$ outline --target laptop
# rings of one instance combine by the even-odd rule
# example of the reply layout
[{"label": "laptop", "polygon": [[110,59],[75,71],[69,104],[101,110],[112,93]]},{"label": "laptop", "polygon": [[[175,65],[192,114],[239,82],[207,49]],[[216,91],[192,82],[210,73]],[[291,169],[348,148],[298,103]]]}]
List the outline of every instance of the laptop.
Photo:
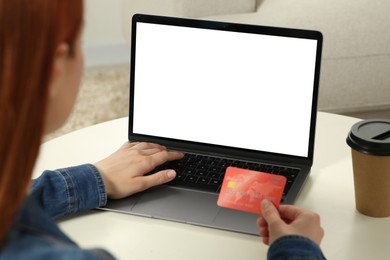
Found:
[{"label": "laptop", "polygon": [[256,235],[260,232],[256,224],[257,215],[217,206],[218,194],[226,167],[232,166],[271,173],[285,175],[288,179],[281,203],[293,204],[308,176],[313,162],[318,90],[322,47],[322,34],[317,31],[238,24],[232,23],[137,14],[132,19],[131,63],[130,70],[130,95],[128,141],[160,143],[172,150],[183,151],[186,155],[183,160],[171,162],[156,169],[172,168],[177,170],[177,177],[172,183],[156,187],[121,200],[110,200],[103,209],[113,211]]}]

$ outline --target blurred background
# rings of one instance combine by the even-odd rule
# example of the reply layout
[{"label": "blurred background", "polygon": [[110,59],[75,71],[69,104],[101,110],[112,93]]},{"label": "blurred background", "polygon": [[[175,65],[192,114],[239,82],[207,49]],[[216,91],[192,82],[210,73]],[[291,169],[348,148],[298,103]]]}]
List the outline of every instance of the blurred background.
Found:
[{"label": "blurred background", "polygon": [[319,110],[361,118],[390,118],[390,75],[387,71],[390,63],[390,17],[386,12],[390,7],[390,2],[373,3],[368,0],[345,1],[279,0],[109,0],[85,0],[85,23],[83,45],[85,60],[85,70],[79,95],[73,112],[64,127],[45,137],[45,141],[84,127],[106,121],[127,116],[128,112],[131,18],[134,13],[141,13],[218,20],[237,22],[320,30],[324,36],[324,43],[319,102]]}]

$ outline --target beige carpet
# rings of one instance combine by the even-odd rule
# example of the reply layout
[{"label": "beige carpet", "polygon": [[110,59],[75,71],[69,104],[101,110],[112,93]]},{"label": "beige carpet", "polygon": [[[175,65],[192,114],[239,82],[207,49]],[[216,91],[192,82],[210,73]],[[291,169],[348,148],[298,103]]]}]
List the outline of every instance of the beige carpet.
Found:
[{"label": "beige carpet", "polygon": [[107,68],[103,67],[97,68],[87,69],[84,74],[82,81],[80,90],[74,109],[69,118],[62,128],[51,134],[45,137],[43,141],[47,141],[54,138],[84,127],[114,119],[126,116],[128,115],[129,78],[129,65],[123,65]]}]

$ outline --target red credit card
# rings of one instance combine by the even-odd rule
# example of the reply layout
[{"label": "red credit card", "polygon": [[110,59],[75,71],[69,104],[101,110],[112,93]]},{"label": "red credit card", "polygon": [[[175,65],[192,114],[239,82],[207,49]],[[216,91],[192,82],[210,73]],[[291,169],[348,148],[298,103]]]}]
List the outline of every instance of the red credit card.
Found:
[{"label": "red credit card", "polygon": [[286,177],[278,175],[233,167],[228,167],[225,174],[218,200],[217,205],[223,207],[249,212],[261,215],[261,210],[260,206],[263,199],[266,199],[270,201],[277,207],[279,207],[286,181]]}]

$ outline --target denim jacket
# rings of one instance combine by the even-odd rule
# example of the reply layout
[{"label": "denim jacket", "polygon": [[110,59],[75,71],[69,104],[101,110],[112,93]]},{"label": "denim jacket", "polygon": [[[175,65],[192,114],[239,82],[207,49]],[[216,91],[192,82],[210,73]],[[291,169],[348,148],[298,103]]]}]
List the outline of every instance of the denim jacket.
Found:
[{"label": "denim jacket", "polygon": [[272,260],[324,260],[326,259],[318,245],[312,241],[305,237],[296,235],[289,235],[280,238],[273,242],[268,251],[267,259]]},{"label": "denim jacket", "polygon": [[33,183],[30,194],[26,199],[14,223],[6,244],[0,253],[0,259],[54,259],[58,260],[63,259],[114,259],[109,253],[101,249],[82,250],[60,230],[55,221],[60,217],[70,214],[84,211],[105,205],[107,200],[103,181],[99,172],[93,165],[86,164],[80,166],[67,168],[54,171],[46,171],[38,178]]},{"label": "denim jacket", "polygon": [[[4,247],[0,250],[0,260],[7,259],[54,259],[58,260],[65,259],[77,260],[102,259],[115,259],[108,252],[102,249],[81,249],[60,230],[55,220],[63,216],[92,209],[106,204],[107,198],[103,181],[99,172],[91,163],[79,166],[51,171],[46,171],[34,181],[30,192],[20,210],[15,220]],[[313,242],[305,238],[297,236],[286,236],[274,242],[268,251],[268,259],[325,259],[319,247]]]}]

